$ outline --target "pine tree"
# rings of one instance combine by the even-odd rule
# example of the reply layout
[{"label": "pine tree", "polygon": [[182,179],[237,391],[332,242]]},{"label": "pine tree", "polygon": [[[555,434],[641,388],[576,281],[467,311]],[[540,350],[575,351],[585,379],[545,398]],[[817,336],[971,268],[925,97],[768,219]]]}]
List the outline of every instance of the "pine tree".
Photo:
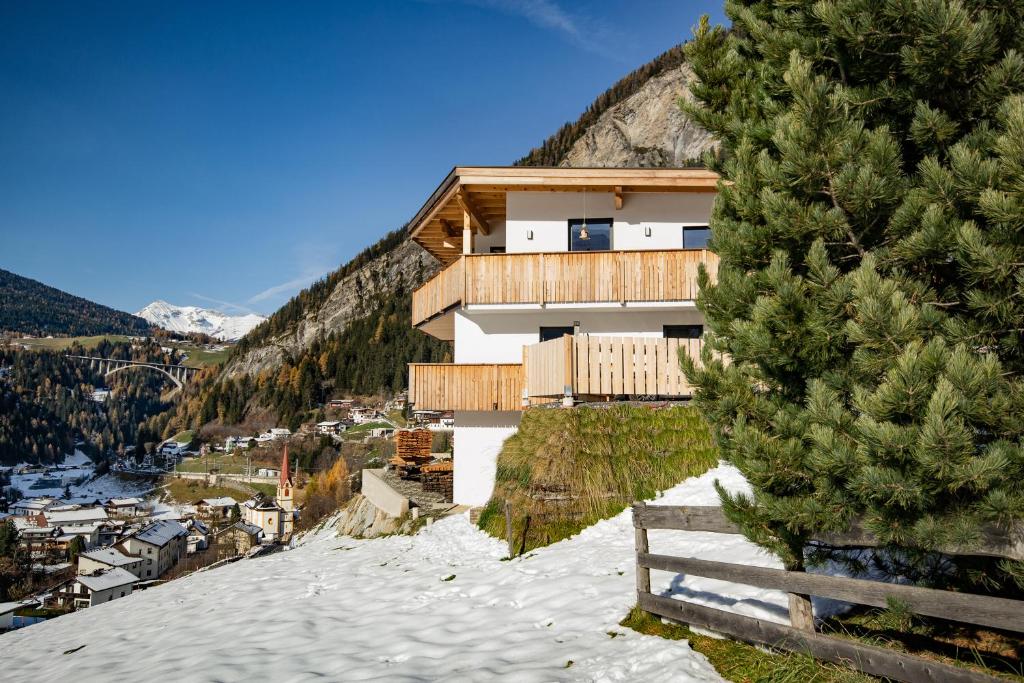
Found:
[{"label": "pine tree", "polygon": [[[790,568],[803,568],[807,540],[820,531],[844,529],[856,514],[886,543],[929,549],[976,543],[987,524],[1001,530],[1024,517],[1024,452],[1024,130],[1024,2],[988,0],[726,0],[730,31],[701,22],[686,55],[701,81],[686,112],[722,142],[710,164],[724,176],[712,218],[712,248],[722,257],[715,285],[702,273],[699,305],[710,329],[701,369],[683,359],[724,455],[747,476],[752,496],[722,494],[725,510],[753,540],[779,553]],[[1001,566],[1024,584],[1021,563]]]}]

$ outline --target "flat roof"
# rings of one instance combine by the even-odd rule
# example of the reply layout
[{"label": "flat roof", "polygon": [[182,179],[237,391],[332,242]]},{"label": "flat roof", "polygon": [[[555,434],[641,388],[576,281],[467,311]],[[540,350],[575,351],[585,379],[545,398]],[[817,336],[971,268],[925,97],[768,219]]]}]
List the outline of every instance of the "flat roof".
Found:
[{"label": "flat roof", "polygon": [[456,166],[433,192],[408,224],[411,237],[443,263],[449,263],[461,253],[463,211],[470,213],[472,229],[487,234],[491,220],[504,220],[506,192],[518,191],[581,192],[614,192],[620,200],[624,194],[643,192],[716,192],[719,179],[718,174],[704,168],[591,168]]}]

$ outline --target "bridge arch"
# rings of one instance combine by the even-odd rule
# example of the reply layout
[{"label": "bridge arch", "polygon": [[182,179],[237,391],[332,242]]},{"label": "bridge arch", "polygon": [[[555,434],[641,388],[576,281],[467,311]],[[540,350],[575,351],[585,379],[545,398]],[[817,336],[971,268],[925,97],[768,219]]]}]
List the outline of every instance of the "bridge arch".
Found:
[{"label": "bridge arch", "polygon": [[104,377],[108,377],[122,370],[133,368],[145,368],[157,371],[163,373],[172,380],[176,387],[175,391],[183,389],[183,382],[166,370],[158,366],[149,364],[139,363],[132,363],[130,364],[123,364],[113,368],[104,374]]}]

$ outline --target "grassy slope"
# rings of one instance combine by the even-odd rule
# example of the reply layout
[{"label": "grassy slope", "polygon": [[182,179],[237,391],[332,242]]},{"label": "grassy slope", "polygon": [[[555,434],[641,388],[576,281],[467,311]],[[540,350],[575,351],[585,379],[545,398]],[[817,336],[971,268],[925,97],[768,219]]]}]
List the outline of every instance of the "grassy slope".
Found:
[{"label": "grassy slope", "polygon": [[[17,342],[35,350],[63,351],[68,349],[76,342],[86,349],[94,349],[101,341],[106,340],[110,342],[128,342],[130,337],[122,335],[98,335],[92,336],[41,338],[18,338]],[[162,345],[175,348],[187,354],[188,358],[183,364],[189,367],[201,368],[222,363],[227,359],[231,351],[230,347],[217,351],[209,351],[192,346],[179,344],[174,342],[161,341]]]},{"label": "grassy slope", "polygon": [[530,519],[525,546],[527,550],[566,538],[601,519],[615,515],[636,500],[645,499],[689,477],[699,475],[714,466],[718,459],[708,430],[699,413],[688,407],[659,408],[623,405],[608,408],[538,409],[526,410],[518,433],[507,440],[498,459],[495,492],[480,516],[479,527],[498,537],[505,537],[504,501],[511,503],[515,537],[522,540],[526,517]]}]

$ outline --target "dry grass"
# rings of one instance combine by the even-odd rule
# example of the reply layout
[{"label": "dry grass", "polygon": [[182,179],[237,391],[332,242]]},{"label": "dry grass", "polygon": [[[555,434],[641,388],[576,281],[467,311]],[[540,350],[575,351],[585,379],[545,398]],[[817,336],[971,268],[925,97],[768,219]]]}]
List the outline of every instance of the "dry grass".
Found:
[{"label": "dry grass", "polygon": [[704,655],[720,674],[728,680],[738,683],[868,683],[879,679],[828,663],[818,662],[809,656],[782,652],[770,652],[738,641],[714,638],[698,634],[681,624],[667,623],[635,606],[621,625],[644,634],[657,636],[672,640],[686,640],[692,649]]},{"label": "dry grass", "polygon": [[570,537],[601,519],[616,515],[635,500],[647,499],[689,477],[699,475],[715,465],[717,457],[707,426],[696,410],[685,407],[657,408],[627,405],[606,408],[536,409],[525,411],[518,433],[507,440],[498,458],[495,492],[480,516],[479,526],[495,536],[505,537],[504,502],[511,504],[516,545],[526,550]]}]

